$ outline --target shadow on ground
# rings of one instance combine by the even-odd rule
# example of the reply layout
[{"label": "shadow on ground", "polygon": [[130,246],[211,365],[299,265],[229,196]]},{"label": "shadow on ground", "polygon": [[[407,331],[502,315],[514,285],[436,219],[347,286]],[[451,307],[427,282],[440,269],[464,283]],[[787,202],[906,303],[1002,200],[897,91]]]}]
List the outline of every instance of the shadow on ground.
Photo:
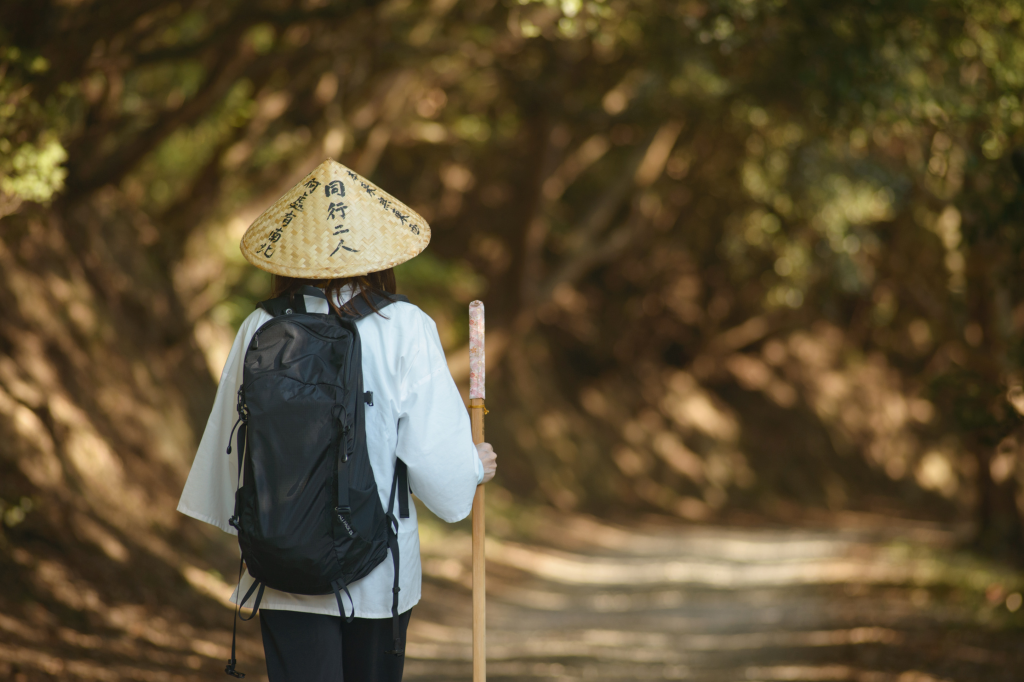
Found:
[{"label": "shadow on ground", "polygon": [[[763,680],[848,680],[860,682],[1008,681],[1024,679],[1024,619],[1020,603],[1021,576],[951,551],[958,538],[953,530],[934,525],[860,516],[843,518],[839,528],[789,529],[648,526],[615,527],[580,517],[547,524],[547,535],[530,544],[491,540],[488,549],[488,677],[492,680],[617,680],[684,679],[712,682]],[[424,542],[425,595],[411,626],[407,678],[418,682],[471,679],[468,539],[450,537]]]},{"label": "shadow on ground", "polygon": [[[538,515],[528,540],[488,539],[488,672],[491,681],[622,680],[679,679],[715,682],[788,680],[878,682],[999,681],[1024,680],[1024,609],[1020,608],[1024,575],[955,550],[961,534],[945,526],[861,515],[832,518],[814,528],[714,527],[650,522],[621,527],[580,516]],[[15,550],[14,562],[32,562],[33,584],[20,587],[29,598],[14,602],[0,617],[0,680],[222,680],[231,634],[231,611],[224,601],[231,588],[217,571],[185,568],[181,576],[156,574],[153,589],[123,598],[91,590],[85,579],[40,548]],[[406,677],[409,682],[469,681],[471,677],[470,541],[463,526],[445,527],[423,514],[424,594],[410,625]],[[265,679],[257,622],[240,624],[240,667],[251,681]],[[32,601],[31,594],[46,592],[61,605]],[[230,546],[209,549],[230,558]]]}]

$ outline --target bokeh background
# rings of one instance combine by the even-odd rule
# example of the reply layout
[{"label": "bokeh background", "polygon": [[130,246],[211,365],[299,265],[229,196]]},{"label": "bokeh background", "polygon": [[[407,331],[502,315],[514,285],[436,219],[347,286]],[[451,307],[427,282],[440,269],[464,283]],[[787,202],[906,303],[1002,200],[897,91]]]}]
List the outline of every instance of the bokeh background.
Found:
[{"label": "bokeh background", "polygon": [[237,326],[269,291],[269,277],[243,261],[236,243],[255,216],[327,156],[343,162],[409,203],[433,225],[431,246],[397,271],[400,289],[435,319],[457,382],[468,378],[466,303],[478,297],[488,305],[488,437],[502,457],[492,496],[496,532],[526,537],[538,518],[598,518],[602,523],[796,527],[924,521],[951,533],[949,547],[1011,576],[961,587],[1018,634],[1024,518],[1024,279],[1023,170],[1024,4],[1016,0],[387,0],[383,2],[308,0],[9,0],[0,4],[0,626],[0,675],[20,679],[170,679],[191,667],[215,670],[223,646],[194,637],[186,667],[168,623],[230,615],[212,595],[230,581],[231,546],[173,511]]}]

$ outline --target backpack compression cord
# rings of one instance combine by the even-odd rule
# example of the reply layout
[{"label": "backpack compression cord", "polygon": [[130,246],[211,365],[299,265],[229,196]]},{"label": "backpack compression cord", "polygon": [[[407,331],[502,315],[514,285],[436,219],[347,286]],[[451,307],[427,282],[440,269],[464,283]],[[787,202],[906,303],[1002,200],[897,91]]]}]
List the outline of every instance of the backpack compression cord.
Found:
[{"label": "backpack compression cord", "polygon": [[[237,428],[237,454],[238,468],[236,480],[236,492],[241,480],[243,457],[245,450],[248,415],[247,409],[245,408],[243,388],[239,387],[237,395],[236,409],[238,414],[238,419],[233,427],[232,432],[229,436],[226,454],[230,455],[232,451],[231,440]],[[237,678],[244,678],[246,674],[236,670],[236,650],[237,620],[240,615],[241,603],[234,608],[232,641],[230,658],[225,668],[226,673]],[[240,585],[244,561],[240,556],[237,585]],[[229,525],[238,529],[237,517],[233,515],[229,520]]]},{"label": "backpack compression cord", "polygon": [[[391,554],[394,566],[392,609],[394,648],[386,653],[402,655],[398,618],[399,576],[398,520],[393,513],[397,498],[399,518],[409,518],[407,467],[397,459],[387,511],[383,509],[367,451],[364,408],[372,403],[372,392],[363,392],[361,348],[355,321],[405,297],[373,295],[370,302],[359,295],[349,303],[355,314],[307,313],[303,296],[327,297],[322,290],[307,286],[288,295],[259,304],[273,317],[254,333],[245,355],[242,385],[238,393],[237,451],[238,475],[234,512],[229,522],[237,531],[241,553],[239,589],[243,564],[254,581],[236,606],[234,619],[252,620],[259,608],[265,588],[305,595],[335,595],[340,616],[351,622],[356,610],[347,586],[366,576]],[[235,669],[236,630],[233,626],[232,653],[224,672],[235,677],[245,676]],[[255,598],[249,618],[241,617],[241,609],[255,592]],[[348,595],[352,612],[346,613],[341,594]]]},{"label": "backpack compression cord", "polygon": [[398,607],[400,589],[399,584],[399,557],[398,534],[399,523],[393,513],[394,503],[397,495],[399,502],[399,514],[401,518],[409,518],[408,499],[408,494],[396,494],[399,490],[408,492],[407,467],[404,462],[398,459],[389,499],[389,504],[386,516],[388,521],[388,545],[394,562],[394,572],[392,612],[394,649],[386,652],[398,656],[404,656],[404,651],[400,644],[400,631]]}]

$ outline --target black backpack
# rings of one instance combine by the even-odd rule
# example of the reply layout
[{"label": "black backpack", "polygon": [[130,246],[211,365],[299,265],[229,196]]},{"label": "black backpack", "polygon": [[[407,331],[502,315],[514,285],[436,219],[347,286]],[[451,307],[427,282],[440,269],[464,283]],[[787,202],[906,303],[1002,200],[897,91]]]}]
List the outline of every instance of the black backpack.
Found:
[{"label": "black backpack", "polygon": [[[235,615],[258,588],[249,621],[256,614],[266,586],[286,592],[308,595],[335,594],[341,616],[352,622],[355,606],[346,586],[366,576],[385,559],[390,548],[395,572],[392,604],[394,647],[389,653],[400,656],[398,609],[399,577],[398,522],[393,513],[397,496],[401,518],[409,518],[407,468],[401,460],[397,461],[387,512],[382,508],[366,446],[364,407],[372,403],[372,392],[363,392],[360,340],[355,321],[396,301],[408,301],[402,296],[371,295],[372,308],[360,294],[349,303],[357,315],[306,313],[303,295],[327,299],[323,290],[307,285],[287,295],[258,304],[273,317],[255,332],[245,353],[242,385],[238,392],[237,451],[241,484],[236,493],[234,513],[229,522],[237,531],[242,560],[255,581],[239,603]],[[235,667],[235,633],[226,673],[241,678]],[[353,613],[346,615],[341,593],[347,594]]]}]

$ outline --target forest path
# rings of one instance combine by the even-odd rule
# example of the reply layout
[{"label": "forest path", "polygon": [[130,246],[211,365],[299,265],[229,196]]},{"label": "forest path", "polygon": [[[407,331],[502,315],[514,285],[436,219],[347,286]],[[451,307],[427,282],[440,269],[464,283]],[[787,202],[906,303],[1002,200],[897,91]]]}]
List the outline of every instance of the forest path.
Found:
[{"label": "forest path", "polygon": [[[996,681],[1024,680],[1024,610],[1010,611],[1021,599],[1002,585],[1020,585],[1020,577],[951,550],[955,537],[942,527],[874,518],[857,529],[829,530],[695,527],[614,527],[579,516],[549,526],[548,538],[535,545],[488,540],[488,678],[494,682],[514,681],[683,679],[717,682],[786,680],[880,682]],[[410,624],[406,679],[412,682],[451,682],[471,679],[469,539],[463,534],[424,535],[424,596]]]},{"label": "forest path", "polygon": [[[941,526],[861,515],[832,518],[815,529],[638,523],[620,527],[581,515],[519,514],[515,533],[509,519],[493,513],[488,548],[488,675],[490,682],[614,681],[672,679],[704,682],[839,681],[862,682],[1024,682],[1024,574],[954,549],[961,535]],[[95,552],[66,555],[46,542],[23,543],[9,557],[27,568],[27,582],[0,589],[0,681],[186,682],[223,680],[231,639],[231,609],[226,602],[232,588],[221,576],[232,566],[233,538],[205,528],[206,552],[224,564],[220,573],[189,567],[178,569],[136,546],[133,563],[118,564]],[[446,527],[423,513],[420,522],[424,573],[423,597],[411,619],[406,664],[406,682],[469,682],[471,678],[470,542],[465,523]],[[252,682],[266,680],[258,622],[239,623],[238,664]]]}]

